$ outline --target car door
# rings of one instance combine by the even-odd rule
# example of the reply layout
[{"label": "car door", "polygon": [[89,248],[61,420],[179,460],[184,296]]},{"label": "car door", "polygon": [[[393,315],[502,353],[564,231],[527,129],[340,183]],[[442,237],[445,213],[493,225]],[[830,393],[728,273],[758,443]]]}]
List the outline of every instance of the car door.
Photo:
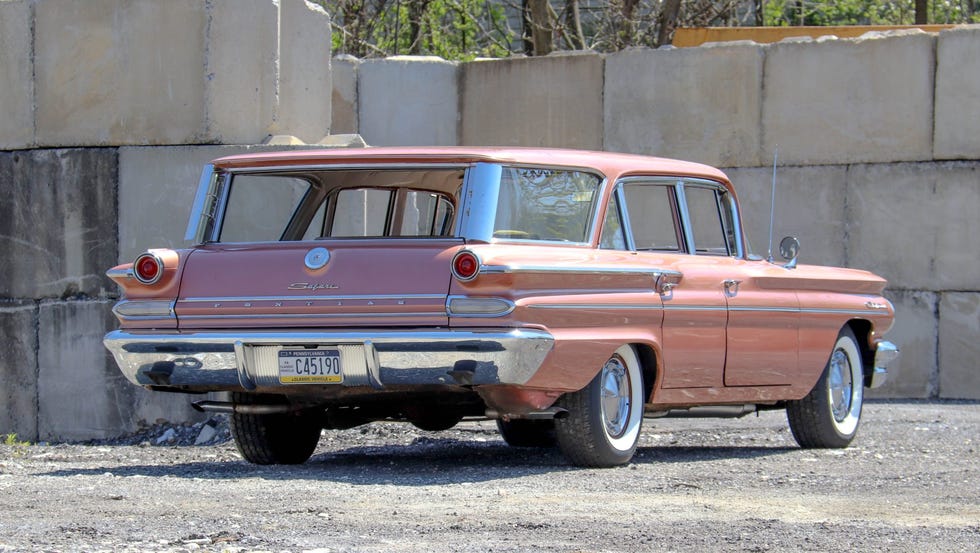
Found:
[{"label": "car door", "polygon": [[681,212],[683,189],[682,179],[669,178],[633,178],[622,181],[622,192],[627,209],[631,247],[650,264],[677,273],[660,291],[664,310],[661,339],[663,363],[662,388],[705,388],[722,386],[726,349],[726,328],[727,320],[726,301],[714,261],[724,261],[724,257],[705,260],[691,254],[690,240],[681,223],[683,219]]}]

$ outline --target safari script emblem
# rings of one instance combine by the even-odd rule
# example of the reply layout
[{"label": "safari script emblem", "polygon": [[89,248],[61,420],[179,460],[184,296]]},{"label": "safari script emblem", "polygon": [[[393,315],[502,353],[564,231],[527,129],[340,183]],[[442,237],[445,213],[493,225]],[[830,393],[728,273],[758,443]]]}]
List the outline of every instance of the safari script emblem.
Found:
[{"label": "safari script emblem", "polygon": [[306,255],[304,261],[306,267],[312,270],[316,270],[320,269],[326,265],[330,258],[329,250],[320,246],[309,251]]}]

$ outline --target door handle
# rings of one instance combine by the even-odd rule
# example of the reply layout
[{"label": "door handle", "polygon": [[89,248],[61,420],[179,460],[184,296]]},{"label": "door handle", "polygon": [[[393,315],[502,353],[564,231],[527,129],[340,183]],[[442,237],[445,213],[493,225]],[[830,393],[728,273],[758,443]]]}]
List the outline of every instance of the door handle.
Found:
[{"label": "door handle", "polygon": [[733,295],[738,292],[738,288],[742,281],[737,279],[727,279],[723,281],[723,285],[725,289],[726,294]]}]

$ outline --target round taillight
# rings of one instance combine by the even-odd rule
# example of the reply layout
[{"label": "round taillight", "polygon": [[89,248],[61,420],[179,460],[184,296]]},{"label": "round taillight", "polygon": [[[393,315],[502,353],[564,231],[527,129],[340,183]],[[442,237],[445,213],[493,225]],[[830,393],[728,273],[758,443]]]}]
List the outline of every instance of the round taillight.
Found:
[{"label": "round taillight", "polygon": [[454,276],[461,281],[469,281],[474,279],[479,273],[481,263],[478,257],[472,251],[464,250],[456,254],[452,262],[452,271]]},{"label": "round taillight", "polygon": [[160,280],[163,274],[163,264],[159,257],[150,253],[145,253],[137,257],[133,265],[133,272],[136,279],[143,284],[153,284]]}]

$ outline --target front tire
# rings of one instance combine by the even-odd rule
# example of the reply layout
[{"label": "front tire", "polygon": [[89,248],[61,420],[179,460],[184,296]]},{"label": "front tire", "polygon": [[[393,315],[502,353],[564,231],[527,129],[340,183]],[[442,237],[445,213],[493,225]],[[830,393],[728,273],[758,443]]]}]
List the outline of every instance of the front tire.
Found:
[{"label": "front tire", "polygon": [[[230,430],[239,451],[245,460],[251,463],[260,465],[283,464],[302,464],[312,455],[318,443],[322,428],[321,419],[312,413],[297,413],[257,414],[233,413],[230,417]],[[252,394],[234,393],[233,402],[240,404],[262,404],[264,397]]]},{"label": "front tire", "polygon": [[624,345],[615,351],[593,380],[584,389],[565,395],[558,403],[568,411],[567,417],[555,420],[555,433],[558,444],[565,456],[574,464],[587,467],[610,467],[627,464],[632,458],[638,443],[644,406],[642,369],[636,353],[630,345]]},{"label": "front tire", "polygon": [[840,333],[823,372],[813,390],[803,399],[790,402],[787,407],[787,416],[794,438],[802,448],[843,448],[849,445],[857,433],[863,406],[863,364],[856,337],[846,326]]}]

